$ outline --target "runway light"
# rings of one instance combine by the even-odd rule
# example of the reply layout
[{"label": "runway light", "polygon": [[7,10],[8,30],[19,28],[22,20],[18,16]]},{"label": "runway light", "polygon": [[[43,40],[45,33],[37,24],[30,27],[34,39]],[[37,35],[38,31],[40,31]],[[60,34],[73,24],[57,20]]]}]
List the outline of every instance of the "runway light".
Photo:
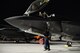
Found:
[{"label": "runway light", "polygon": [[68,45],[63,45],[67,48],[68,48]]}]

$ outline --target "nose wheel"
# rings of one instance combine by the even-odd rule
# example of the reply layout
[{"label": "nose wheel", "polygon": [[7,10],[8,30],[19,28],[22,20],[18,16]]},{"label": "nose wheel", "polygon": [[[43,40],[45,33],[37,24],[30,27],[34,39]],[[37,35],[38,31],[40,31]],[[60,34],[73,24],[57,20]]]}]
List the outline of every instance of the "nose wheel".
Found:
[{"label": "nose wheel", "polygon": [[68,47],[72,47],[72,42],[71,41],[67,41],[67,45]]}]

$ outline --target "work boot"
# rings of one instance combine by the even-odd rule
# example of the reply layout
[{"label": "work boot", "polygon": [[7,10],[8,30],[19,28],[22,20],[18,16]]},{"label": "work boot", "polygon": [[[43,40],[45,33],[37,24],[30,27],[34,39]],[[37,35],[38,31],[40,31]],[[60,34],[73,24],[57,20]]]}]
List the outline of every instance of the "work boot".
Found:
[{"label": "work boot", "polygon": [[49,51],[50,51],[50,49],[46,49]]}]

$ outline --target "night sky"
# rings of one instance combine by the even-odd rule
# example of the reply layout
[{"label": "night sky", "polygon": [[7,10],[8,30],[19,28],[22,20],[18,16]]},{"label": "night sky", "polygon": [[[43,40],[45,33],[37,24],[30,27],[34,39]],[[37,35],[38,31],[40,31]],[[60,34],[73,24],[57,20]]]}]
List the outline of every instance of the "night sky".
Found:
[{"label": "night sky", "polygon": [[[47,13],[50,14],[55,13],[56,15],[56,17],[60,18],[58,17],[63,18],[64,18],[67,19],[65,18],[72,20],[72,19],[79,20],[80,18],[79,19],[80,15],[80,7],[79,9],[80,5],[79,1],[75,0],[76,1],[70,0],[51,0],[49,4],[46,9]],[[26,10],[28,7],[34,0],[0,0],[0,19],[1,21],[5,18],[13,16],[23,15],[23,14]]]}]

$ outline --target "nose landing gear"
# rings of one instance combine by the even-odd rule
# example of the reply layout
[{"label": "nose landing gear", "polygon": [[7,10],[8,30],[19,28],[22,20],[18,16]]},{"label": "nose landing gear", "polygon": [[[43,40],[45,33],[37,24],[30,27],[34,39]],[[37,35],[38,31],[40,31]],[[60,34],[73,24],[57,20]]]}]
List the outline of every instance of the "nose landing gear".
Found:
[{"label": "nose landing gear", "polygon": [[71,41],[67,41],[67,45],[68,47],[72,47],[72,42]]}]

